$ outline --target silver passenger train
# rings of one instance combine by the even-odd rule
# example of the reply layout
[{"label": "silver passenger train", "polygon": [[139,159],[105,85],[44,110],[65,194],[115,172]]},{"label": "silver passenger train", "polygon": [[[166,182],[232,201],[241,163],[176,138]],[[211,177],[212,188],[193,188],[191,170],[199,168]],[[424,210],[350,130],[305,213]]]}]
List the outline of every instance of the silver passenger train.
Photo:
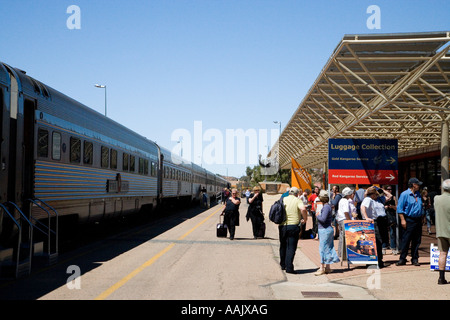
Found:
[{"label": "silver passenger train", "polygon": [[0,267],[5,261],[12,260],[18,276],[20,261],[31,259],[31,248],[24,259],[22,254],[24,243],[28,241],[32,247],[33,232],[41,231],[49,237],[43,245],[49,256],[57,250],[57,240],[50,240],[57,234],[54,220],[67,218],[74,223],[87,223],[124,215],[141,210],[151,210],[170,202],[201,200],[203,189],[211,201],[227,186],[227,181],[197,165],[174,155],[168,150],[112,120],[32,78],[23,71],[0,62],[0,132],[1,138],[0,155]]}]

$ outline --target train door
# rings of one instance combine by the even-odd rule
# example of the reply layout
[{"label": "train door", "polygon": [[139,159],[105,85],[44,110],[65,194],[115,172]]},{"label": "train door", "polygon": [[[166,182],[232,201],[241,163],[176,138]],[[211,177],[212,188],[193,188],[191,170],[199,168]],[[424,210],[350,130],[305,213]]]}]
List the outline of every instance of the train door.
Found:
[{"label": "train door", "polygon": [[[7,201],[8,177],[8,165],[7,159],[8,155],[9,127],[8,123],[9,119],[7,104],[5,100],[5,88],[0,85],[0,203]],[[1,221],[0,223],[0,233],[1,231]]]},{"label": "train door", "polygon": [[165,178],[164,171],[165,173],[164,160],[164,156],[160,151],[159,146],[158,148],[159,157],[158,172],[158,177],[157,186],[158,190],[157,195],[157,206],[162,201],[163,193],[163,179]]},{"label": "train door", "polygon": [[[23,135],[23,152],[22,169],[23,175],[22,182],[23,180],[22,191],[22,199],[26,200],[33,197],[34,179],[34,152],[35,130],[35,118],[36,102],[33,100],[25,99],[24,106],[24,115],[23,128],[21,132]],[[46,137],[38,137],[41,139],[48,140],[48,136]]]},{"label": "train door", "polygon": [[17,130],[18,120],[19,98],[19,92],[18,83],[16,78],[13,73],[9,69],[10,80],[11,78],[10,95],[10,114],[8,115],[9,121],[9,130],[8,135],[9,135],[8,158],[8,182],[7,201],[16,202],[16,198],[18,198],[19,194],[17,183],[18,179],[20,179],[19,174],[17,168],[18,167],[17,163],[19,151],[18,144]]},{"label": "train door", "polygon": [[29,208],[26,204],[26,199],[33,197],[34,175],[34,134],[35,130],[34,122],[34,118],[36,102],[25,98],[22,114],[18,113],[12,113],[10,125],[9,167],[8,200],[13,202],[23,209],[23,212],[28,214]]}]

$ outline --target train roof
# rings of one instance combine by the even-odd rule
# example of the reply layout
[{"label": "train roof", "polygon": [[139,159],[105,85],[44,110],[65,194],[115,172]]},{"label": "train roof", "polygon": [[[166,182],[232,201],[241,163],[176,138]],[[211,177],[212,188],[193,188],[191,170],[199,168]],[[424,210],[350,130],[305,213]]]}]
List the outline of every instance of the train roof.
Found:
[{"label": "train roof", "polygon": [[24,71],[10,66],[0,61],[0,82],[7,85],[10,83],[8,69],[18,80],[19,91],[25,95],[38,101],[38,110],[45,113],[42,120],[52,123],[52,121],[65,121],[65,127],[80,133],[85,129],[99,134],[92,137],[102,140],[106,137],[121,142],[125,145],[130,145],[140,150],[154,154],[159,150],[164,156],[165,161],[209,175],[215,175],[218,179],[226,180],[198,165],[178,156],[169,150],[159,145],[155,142],[141,135],[70,97],[51,87],[46,85],[30,76]]},{"label": "train roof", "polygon": [[23,71],[17,68],[13,68],[4,63],[0,63],[10,69],[18,79],[19,87],[19,91],[23,91],[24,95],[38,99],[38,110],[43,112],[48,116],[42,120],[51,122],[54,117],[66,121],[65,124],[71,126],[73,130],[78,132],[81,127],[97,133],[100,135],[92,138],[98,138],[102,135],[132,146],[145,152],[157,153],[157,144],[153,141],[135,132],[121,124],[109,118],[87,106],[53,88],[46,85],[28,75]]}]

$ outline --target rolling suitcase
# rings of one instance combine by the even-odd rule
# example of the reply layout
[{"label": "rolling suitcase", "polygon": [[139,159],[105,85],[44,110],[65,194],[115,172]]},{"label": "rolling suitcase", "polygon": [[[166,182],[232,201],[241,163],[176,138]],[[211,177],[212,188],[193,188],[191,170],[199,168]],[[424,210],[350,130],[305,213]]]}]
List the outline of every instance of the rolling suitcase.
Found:
[{"label": "rolling suitcase", "polygon": [[226,237],[227,235],[227,227],[222,221],[222,217],[221,215],[219,219],[219,223],[216,226],[216,231],[217,237]]},{"label": "rolling suitcase", "polygon": [[257,236],[259,238],[264,238],[265,236],[266,226],[265,222],[261,222],[260,228],[259,228]]}]

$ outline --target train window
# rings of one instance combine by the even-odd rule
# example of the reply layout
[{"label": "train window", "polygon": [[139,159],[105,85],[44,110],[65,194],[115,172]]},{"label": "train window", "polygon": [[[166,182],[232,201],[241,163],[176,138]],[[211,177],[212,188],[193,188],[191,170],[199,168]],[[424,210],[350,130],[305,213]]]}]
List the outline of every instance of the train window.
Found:
[{"label": "train window", "polygon": [[61,134],[58,132],[53,132],[52,137],[52,159],[55,160],[61,160]]},{"label": "train window", "polygon": [[151,165],[151,176],[156,176],[156,165],[152,160]]},{"label": "train window", "polygon": [[109,148],[102,146],[101,149],[101,167],[104,168],[108,168],[109,166]]},{"label": "train window", "polygon": [[166,167],[164,167],[164,178],[168,178],[168,168]]},{"label": "train window", "polygon": [[34,79],[30,78],[29,78],[33,85],[34,89],[35,92],[39,94],[41,93],[40,87],[36,81]]},{"label": "train window", "polygon": [[93,143],[88,141],[84,141],[84,156],[83,160],[84,164],[87,164],[92,165],[93,163]]},{"label": "train window", "polygon": [[131,155],[130,156],[130,170],[131,172],[135,172],[135,156]]},{"label": "train window", "polygon": [[129,167],[129,155],[125,153],[123,153],[123,171],[128,171]]},{"label": "train window", "polygon": [[143,174],[144,172],[144,159],[140,158],[139,159],[139,174]]},{"label": "train window", "polygon": [[111,165],[111,169],[117,169],[117,150],[113,149],[111,149],[111,154],[110,154],[111,156],[110,161]]},{"label": "train window", "polygon": [[79,163],[81,159],[81,140],[77,138],[71,137],[70,140],[70,162],[77,163]]},{"label": "train window", "polygon": [[144,175],[148,175],[149,171],[149,162],[148,160],[144,160]]},{"label": "train window", "polygon": [[38,151],[38,157],[48,157],[48,148],[49,138],[48,131],[40,128],[38,130],[38,148],[37,153]]}]

